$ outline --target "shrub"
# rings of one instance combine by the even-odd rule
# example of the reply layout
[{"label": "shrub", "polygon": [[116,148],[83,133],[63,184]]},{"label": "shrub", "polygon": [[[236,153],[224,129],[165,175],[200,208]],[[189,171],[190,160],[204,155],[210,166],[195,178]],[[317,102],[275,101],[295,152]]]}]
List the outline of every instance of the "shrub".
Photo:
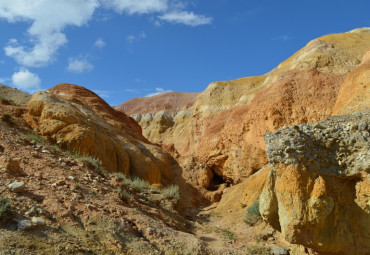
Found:
[{"label": "shrub", "polygon": [[0,221],[7,217],[10,214],[11,210],[11,206],[9,201],[7,200],[9,199],[4,198],[0,198]]},{"label": "shrub", "polygon": [[37,135],[33,134],[28,134],[24,136],[26,137],[25,138],[29,140],[34,141],[38,143],[42,143],[43,142],[43,138]]},{"label": "shrub", "polygon": [[133,195],[128,192],[125,190],[119,190],[118,192],[119,198],[123,201],[128,202],[133,199]]},{"label": "shrub", "polygon": [[217,227],[216,230],[216,232],[221,233],[222,233],[222,235],[225,239],[234,240],[236,239],[236,237],[234,233],[229,229],[225,228],[221,228]]},{"label": "shrub", "polygon": [[127,179],[125,175],[123,173],[119,173],[118,172],[111,174],[119,180],[122,181],[126,179]]},{"label": "shrub", "polygon": [[179,190],[179,186],[175,185],[171,185],[165,188],[160,191],[162,198],[166,199],[170,199],[174,201],[175,202],[177,202],[180,198]]},{"label": "shrub", "polygon": [[259,207],[259,202],[258,200],[254,202],[247,210],[245,218],[242,220],[248,224],[252,226],[257,222],[261,215],[260,216]]},{"label": "shrub", "polygon": [[101,161],[99,159],[92,156],[85,156],[75,155],[75,158],[80,161],[84,162],[87,166],[91,168],[97,173],[102,176],[106,175],[107,171],[104,168]]},{"label": "shrub", "polygon": [[153,189],[153,187],[147,182],[143,180],[138,177],[134,177],[131,181],[130,185],[134,190],[138,192],[142,192],[144,190]]}]

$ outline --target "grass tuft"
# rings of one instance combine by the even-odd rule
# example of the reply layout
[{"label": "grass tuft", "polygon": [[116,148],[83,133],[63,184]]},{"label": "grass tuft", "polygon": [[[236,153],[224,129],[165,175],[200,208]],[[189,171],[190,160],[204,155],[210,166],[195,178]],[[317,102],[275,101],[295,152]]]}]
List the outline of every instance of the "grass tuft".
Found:
[{"label": "grass tuft", "polygon": [[10,214],[11,210],[11,205],[8,199],[4,198],[0,198],[0,221],[4,219]]},{"label": "grass tuft", "polygon": [[259,210],[259,201],[256,201],[247,209],[245,219],[244,217],[243,221],[252,226],[256,224],[256,223],[259,219],[261,216]]},{"label": "grass tuft", "polygon": [[38,143],[42,143],[43,142],[43,138],[37,135],[33,134],[28,134],[23,137],[29,140],[34,141]]}]

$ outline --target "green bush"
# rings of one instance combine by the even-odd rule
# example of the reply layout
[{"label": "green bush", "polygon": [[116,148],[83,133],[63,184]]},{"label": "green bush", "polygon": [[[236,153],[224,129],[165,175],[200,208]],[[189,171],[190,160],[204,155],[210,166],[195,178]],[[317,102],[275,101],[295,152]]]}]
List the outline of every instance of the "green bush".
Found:
[{"label": "green bush", "polygon": [[128,192],[125,190],[119,190],[118,194],[120,199],[123,201],[128,202],[133,199],[133,195]]},{"label": "green bush", "polygon": [[10,214],[11,210],[11,205],[9,201],[7,200],[9,199],[4,198],[0,198],[0,221],[7,217]]},{"label": "green bush", "polygon": [[179,188],[177,185],[171,185],[161,190],[160,191],[162,198],[166,199],[170,199],[176,202],[180,199]]},{"label": "green bush", "polygon": [[149,190],[154,188],[147,182],[143,180],[138,177],[134,177],[131,181],[131,185],[130,185],[135,191],[140,192],[144,191],[145,190]]},{"label": "green bush", "polygon": [[28,134],[24,136],[26,137],[25,138],[29,140],[34,141],[38,143],[42,143],[43,142],[43,138],[37,135],[33,134]]},{"label": "green bush", "polygon": [[103,176],[107,174],[107,172],[105,168],[103,167],[102,163],[99,159],[92,156],[85,156],[75,155],[75,158],[80,161],[85,163],[88,167],[92,168],[98,174]]},{"label": "green bush", "polygon": [[259,201],[256,201],[247,209],[245,218],[242,220],[248,224],[252,226],[256,223],[261,216],[259,210]]}]

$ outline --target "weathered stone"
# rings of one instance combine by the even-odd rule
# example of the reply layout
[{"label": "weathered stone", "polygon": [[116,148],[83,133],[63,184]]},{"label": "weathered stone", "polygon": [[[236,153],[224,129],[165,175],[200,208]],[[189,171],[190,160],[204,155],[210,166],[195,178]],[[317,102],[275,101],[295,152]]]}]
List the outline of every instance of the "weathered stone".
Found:
[{"label": "weathered stone", "polygon": [[271,254],[274,255],[289,255],[289,249],[283,248],[274,248],[271,250]]},{"label": "weathered stone", "polygon": [[8,187],[12,192],[19,193],[24,191],[25,187],[25,183],[22,181],[16,181],[8,185]]},{"label": "weathered stone", "polygon": [[6,172],[12,175],[23,175],[25,174],[20,166],[20,160],[18,159],[14,159],[4,155],[0,157],[0,169],[4,169]]},{"label": "weathered stone", "polygon": [[[370,167],[370,144],[359,132],[353,143],[353,133],[349,127],[348,123],[354,123],[358,124],[370,119],[370,109],[355,114],[331,117],[321,122],[319,126],[325,126],[329,134],[337,133],[338,137],[330,147],[326,146],[327,136],[317,128],[317,123],[299,126],[300,133],[293,128],[286,128],[274,133],[266,133],[265,138],[268,158],[271,166],[271,170],[268,181],[260,197],[260,210],[262,217],[276,229],[281,231],[286,240],[294,244],[301,244],[319,253],[365,255],[370,248],[368,240],[370,230],[366,227],[370,221],[369,197]],[[305,145],[302,150],[304,157],[300,157],[296,151],[288,154],[281,152],[284,148],[282,140],[289,139],[293,149]]]},{"label": "weathered stone", "polygon": [[30,220],[26,219],[27,220],[19,220],[17,223],[17,228],[21,230],[27,230],[32,228],[33,226]]},{"label": "weathered stone", "polygon": [[[116,111],[94,93],[82,87],[69,84],[60,84],[47,91],[39,92],[33,95],[28,105],[28,112],[24,117],[26,121],[31,127],[39,129],[41,134],[49,137],[61,147],[85,155],[91,156],[102,161],[103,167],[109,172],[122,172],[127,176],[134,175],[152,183],[167,182],[172,179],[172,172],[170,164],[170,156],[159,147],[147,141],[141,134],[141,128],[134,120],[123,113]],[[46,149],[38,148],[46,153]]]},{"label": "weathered stone", "polygon": [[44,219],[41,217],[33,217],[32,216],[31,221],[32,226],[42,226],[46,224]]}]

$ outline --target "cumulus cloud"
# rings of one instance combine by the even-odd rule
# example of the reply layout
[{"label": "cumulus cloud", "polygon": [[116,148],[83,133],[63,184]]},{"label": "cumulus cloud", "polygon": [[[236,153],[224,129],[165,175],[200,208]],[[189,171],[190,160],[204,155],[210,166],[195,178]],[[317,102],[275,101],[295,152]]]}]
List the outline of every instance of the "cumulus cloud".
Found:
[{"label": "cumulus cloud", "polygon": [[146,37],[146,33],[143,31],[141,32],[137,35],[128,35],[126,39],[127,42],[131,44],[135,41],[138,40],[145,39]]},{"label": "cumulus cloud", "polygon": [[174,11],[172,12],[166,13],[160,16],[159,17],[160,20],[165,21],[172,23],[179,24],[183,24],[195,27],[196,26],[211,24],[213,20],[211,17],[207,17],[203,15],[194,14],[193,12],[181,11]]},{"label": "cumulus cloud", "polygon": [[37,90],[40,89],[40,85],[41,81],[37,74],[33,73],[31,73],[28,69],[24,68],[22,68],[17,72],[15,72],[12,76],[12,82],[15,87],[29,91],[33,90]]},{"label": "cumulus cloud", "polygon": [[67,68],[68,71],[76,73],[82,73],[87,71],[91,71],[94,67],[86,58],[82,57],[78,57],[74,58],[69,58],[69,64]]},{"label": "cumulus cloud", "polygon": [[129,14],[146,14],[165,11],[168,7],[168,0],[139,0],[141,1],[135,0],[101,0],[104,6],[112,9],[121,15],[124,11],[125,12]]},{"label": "cumulus cloud", "polygon": [[29,38],[27,43],[20,43],[15,39],[11,39],[8,44],[4,49],[6,55],[15,59],[20,64],[24,66],[35,67],[43,66],[49,63],[55,59],[55,55],[58,49],[63,45],[67,43],[67,39],[63,31],[66,26],[81,26],[87,23],[92,16],[95,10],[99,5],[99,0],[65,0],[61,1],[39,0],[0,0],[0,18],[6,19],[9,23],[20,22],[30,22],[31,25],[27,31]]},{"label": "cumulus cloud", "polygon": [[106,45],[105,41],[101,38],[99,38],[95,41],[94,45],[95,47],[100,48],[104,48]]},{"label": "cumulus cloud", "polygon": [[[10,23],[23,22],[29,25],[25,38],[14,38],[10,39],[4,49],[6,55],[16,60],[21,66],[30,67],[41,67],[47,65],[55,60],[58,50],[69,41],[64,33],[65,27],[72,26],[80,27],[87,24],[91,20],[96,9],[102,7],[120,14],[132,15],[136,14],[140,15],[149,14],[153,15],[152,23],[159,25],[162,22],[166,22],[183,24],[191,26],[198,26],[212,23],[212,18],[186,11],[186,5],[187,1],[183,0],[78,0],[65,0],[61,1],[45,0],[0,0],[0,19],[4,19]],[[105,46],[105,42],[101,38],[95,42],[95,46],[101,48]],[[135,36],[134,40],[139,38],[143,39],[147,35],[143,35]]]},{"label": "cumulus cloud", "polygon": [[163,93],[172,92],[172,90],[165,90],[162,88],[158,88],[160,87],[156,88],[155,89],[156,92],[151,93],[145,96],[145,97],[149,97],[161,94]]}]

